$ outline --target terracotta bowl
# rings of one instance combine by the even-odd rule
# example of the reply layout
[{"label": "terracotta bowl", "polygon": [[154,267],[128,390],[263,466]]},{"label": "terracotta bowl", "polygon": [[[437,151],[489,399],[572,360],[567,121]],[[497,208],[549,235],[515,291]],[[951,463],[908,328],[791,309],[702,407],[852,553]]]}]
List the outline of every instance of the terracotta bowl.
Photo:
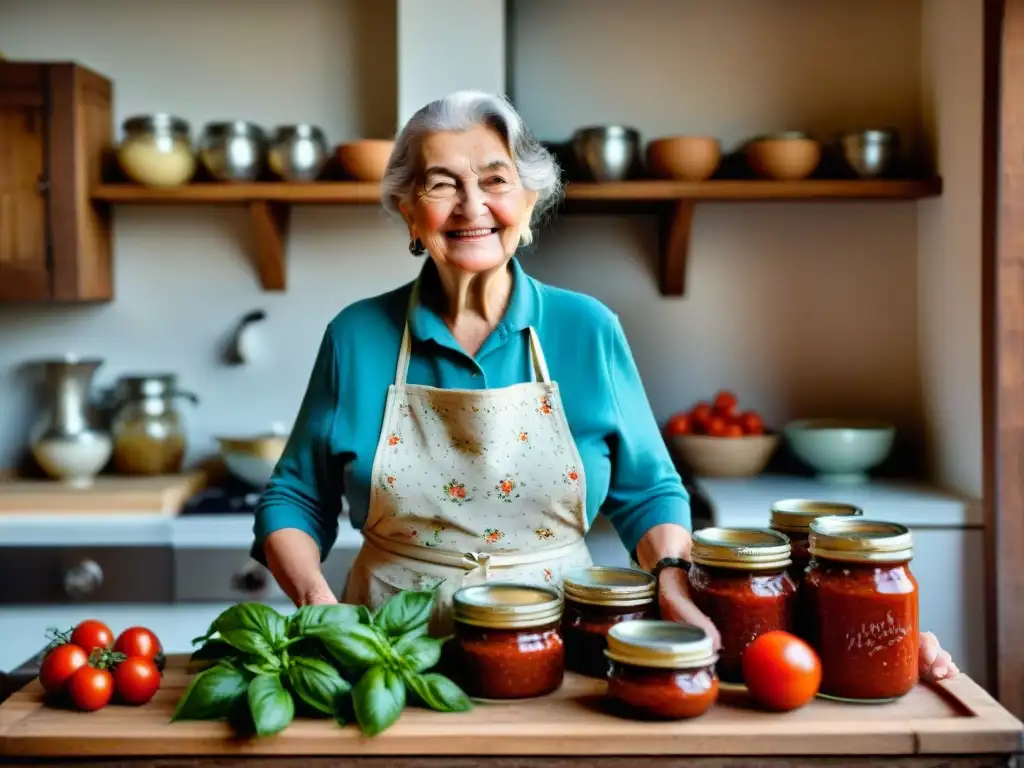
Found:
[{"label": "terracotta bowl", "polygon": [[647,167],[652,176],[662,178],[696,182],[705,180],[712,176],[719,165],[721,158],[721,146],[715,137],[691,136],[674,136],[652,140],[647,146]]},{"label": "terracotta bowl", "polygon": [[751,477],[762,473],[780,443],[780,435],[769,434],[738,437],[722,437],[699,435],[678,435],[671,438],[673,447],[679,457],[700,477]]},{"label": "terracotta bowl", "polygon": [[746,159],[752,171],[759,176],[776,180],[798,180],[807,178],[815,171],[821,159],[821,146],[819,142],[802,134],[782,134],[784,135],[762,137],[751,141],[746,145],[745,152]]},{"label": "terracotta bowl", "polygon": [[394,145],[394,141],[386,140],[367,139],[340,144],[336,147],[336,153],[340,164],[344,171],[355,180],[366,181],[380,181],[383,176]]}]

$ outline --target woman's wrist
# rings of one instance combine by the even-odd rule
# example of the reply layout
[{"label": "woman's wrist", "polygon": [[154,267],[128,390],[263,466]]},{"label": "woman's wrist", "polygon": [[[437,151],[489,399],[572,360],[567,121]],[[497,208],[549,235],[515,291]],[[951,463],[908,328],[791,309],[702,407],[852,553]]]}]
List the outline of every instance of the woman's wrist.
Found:
[{"label": "woman's wrist", "polygon": [[278,584],[296,606],[336,603],[336,599],[321,570],[319,552],[316,542],[306,533],[297,529],[281,529],[270,534],[264,542],[264,550],[268,567]]},{"label": "woman's wrist", "polygon": [[676,558],[684,560],[689,560],[692,541],[689,531],[682,525],[669,523],[665,523],[654,526],[643,535],[638,543],[635,554],[637,564],[645,570],[650,571],[664,558]]}]

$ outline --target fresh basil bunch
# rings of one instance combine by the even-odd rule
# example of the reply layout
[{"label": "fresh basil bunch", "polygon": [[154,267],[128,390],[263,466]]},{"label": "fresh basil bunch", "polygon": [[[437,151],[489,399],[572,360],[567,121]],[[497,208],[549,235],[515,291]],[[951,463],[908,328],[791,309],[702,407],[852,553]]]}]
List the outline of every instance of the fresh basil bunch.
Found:
[{"label": "fresh basil bunch", "polygon": [[426,631],[434,603],[434,591],[402,591],[391,598],[373,615],[363,606],[343,604],[301,607],[288,618],[259,603],[242,603],[229,608],[214,620],[205,635],[192,641],[201,646],[193,653],[189,663],[203,665],[177,704],[172,720],[232,719],[240,729],[248,724],[257,736],[273,735],[290,725],[297,712],[313,716],[331,716],[342,726],[354,718],[364,735],[376,736],[397,721],[408,701],[442,712],[468,711],[473,706],[464,692],[446,676],[428,671],[439,662],[446,638],[431,638]]}]

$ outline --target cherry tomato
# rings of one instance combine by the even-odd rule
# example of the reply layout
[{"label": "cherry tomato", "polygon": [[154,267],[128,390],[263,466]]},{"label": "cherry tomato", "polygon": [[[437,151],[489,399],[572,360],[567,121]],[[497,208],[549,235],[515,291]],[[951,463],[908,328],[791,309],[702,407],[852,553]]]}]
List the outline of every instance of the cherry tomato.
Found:
[{"label": "cherry tomato", "polygon": [[810,645],[793,635],[783,631],[771,631],[757,637],[745,650],[742,660],[744,680],[752,697],[765,708],[776,711],[787,711],[799,708],[810,702],[818,692],[822,674],[820,659]]},{"label": "cherry tomato", "polygon": [[700,401],[690,411],[690,419],[691,431],[695,434],[702,434],[706,433],[708,424],[712,414],[711,405],[704,401]]},{"label": "cherry tomato", "polygon": [[82,647],[69,643],[65,643],[55,647],[46,654],[41,665],[39,677],[41,684],[45,691],[51,695],[61,693],[66,689],[68,681],[78,669],[86,665],[88,661],[88,654]]},{"label": "cherry tomato", "polygon": [[748,411],[741,414],[737,417],[737,421],[746,435],[759,435],[764,433],[764,423],[762,417],[756,412],[752,411]]},{"label": "cherry tomato", "polygon": [[744,436],[744,432],[742,428],[739,424],[732,422],[727,425],[722,436],[731,438],[742,437]]},{"label": "cherry tomato", "polygon": [[666,431],[669,436],[683,435],[690,433],[690,416],[686,413],[678,413],[671,416],[666,425]]},{"label": "cherry tomato", "polygon": [[88,654],[97,648],[109,649],[114,641],[114,635],[108,626],[102,622],[95,619],[88,619],[79,623],[74,629],[71,636],[71,642],[82,647]]},{"label": "cherry tomato", "polygon": [[726,436],[727,429],[729,425],[728,418],[716,414],[711,416],[708,422],[706,431],[709,436],[721,437]]},{"label": "cherry tomato", "polygon": [[161,675],[155,663],[150,659],[139,656],[132,656],[116,665],[114,672],[114,678],[115,688],[119,699],[128,704],[137,705],[144,704],[150,700],[159,688],[161,684]]},{"label": "cherry tomato", "polygon": [[721,390],[716,395],[713,401],[712,408],[714,412],[726,416],[732,416],[735,412],[738,401],[736,395],[727,390]]},{"label": "cherry tomato", "polygon": [[74,673],[68,682],[68,692],[74,705],[81,710],[90,711],[99,710],[108,704],[113,696],[114,684],[113,677],[109,671],[91,666],[83,666]]},{"label": "cherry tomato", "polygon": [[118,637],[112,649],[129,657],[142,657],[148,659],[154,659],[163,650],[160,641],[152,631],[144,627],[136,626],[124,630]]}]

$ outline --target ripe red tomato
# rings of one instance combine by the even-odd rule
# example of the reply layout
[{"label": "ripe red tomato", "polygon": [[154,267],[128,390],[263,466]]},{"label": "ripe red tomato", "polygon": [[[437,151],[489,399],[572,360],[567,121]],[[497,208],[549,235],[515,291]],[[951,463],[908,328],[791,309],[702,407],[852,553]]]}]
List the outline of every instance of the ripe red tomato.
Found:
[{"label": "ripe red tomato", "polygon": [[86,665],[88,661],[88,653],[76,644],[66,643],[55,647],[46,654],[41,665],[39,677],[42,686],[47,693],[53,695],[64,691],[70,678],[75,674],[78,669]]},{"label": "ripe red tomato", "polygon": [[764,433],[764,423],[762,418],[756,411],[748,411],[741,414],[737,417],[737,421],[746,435],[759,435]]},{"label": "ripe red tomato", "polygon": [[690,423],[691,431],[695,434],[702,434],[706,433],[708,425],[712,412],[710,404],[704,401],[700,401],[690,410]]},{"label": "ripe red tomato", "polygon": [[113,696],[114,688],[113,677],[109,671],[91,666],[83,666],[74,673],[68,682],[68,690],[73,704],[81,710],[94,711],[102,708],[108,704]]},{"label": "ripe red tomato", "polygon": [[722,436],[732,438],[743,437],[744,433],[742,428],[739,424],[732,422],[727,425]]},{"label": "ripe red tomato", "polygon": [[139,656],[133,656],[119,663],[114,670],[114,679],[115,687],[118,697],[127,704],[138,705],[144,704],[150,700],[159,688],[161,684],[161,675],[155,663],[150,659]]},{"label": "ripe red tomato", "polygon": [[729,423],[728,419],[724,416],[716,414],[711,416],[707,424],[707,434],[710,436],[721,437],[725,436]]},{"label": "ripe red tomato", "polygon": [[666,425],[666,432],[668,436],[672,436],[688,434],[690,430],[690,416],[686,413],[677,413],[670,417]]},{"label": "ripe red tomato", "polygon": [[822,675],[820,659],[810,645],[793,635],[783,631],[771,631],[757,637],[743,653],[742,664],[745,683],[752,697],[765,708],[776,711],[787,711],[799,708],[810,702],[818,692]]},{"label": "ripe red tomato", "polygon": [[148,659],[153,659],[163,650],[160,641],[152,631],[144,627],[136,626],[124,630],[118,637],[112,649],[129,657],[142,657]]},{"label": "ripe red tomato", "polygon": [[97,648],[109,649],[114,641],[114,635],[108,626],[102,622],[95,619],[88,619],[79,623],[74,629],[71,636],[71,642],[81,647],[88,653]]},{"label": "ripe red tomato", "polygon": [[716,413],[726,416],[732,416],[735,412],[738,401],[736,396],[731,391],[725,390],[721,390],[715,396],[712,407]]}]

